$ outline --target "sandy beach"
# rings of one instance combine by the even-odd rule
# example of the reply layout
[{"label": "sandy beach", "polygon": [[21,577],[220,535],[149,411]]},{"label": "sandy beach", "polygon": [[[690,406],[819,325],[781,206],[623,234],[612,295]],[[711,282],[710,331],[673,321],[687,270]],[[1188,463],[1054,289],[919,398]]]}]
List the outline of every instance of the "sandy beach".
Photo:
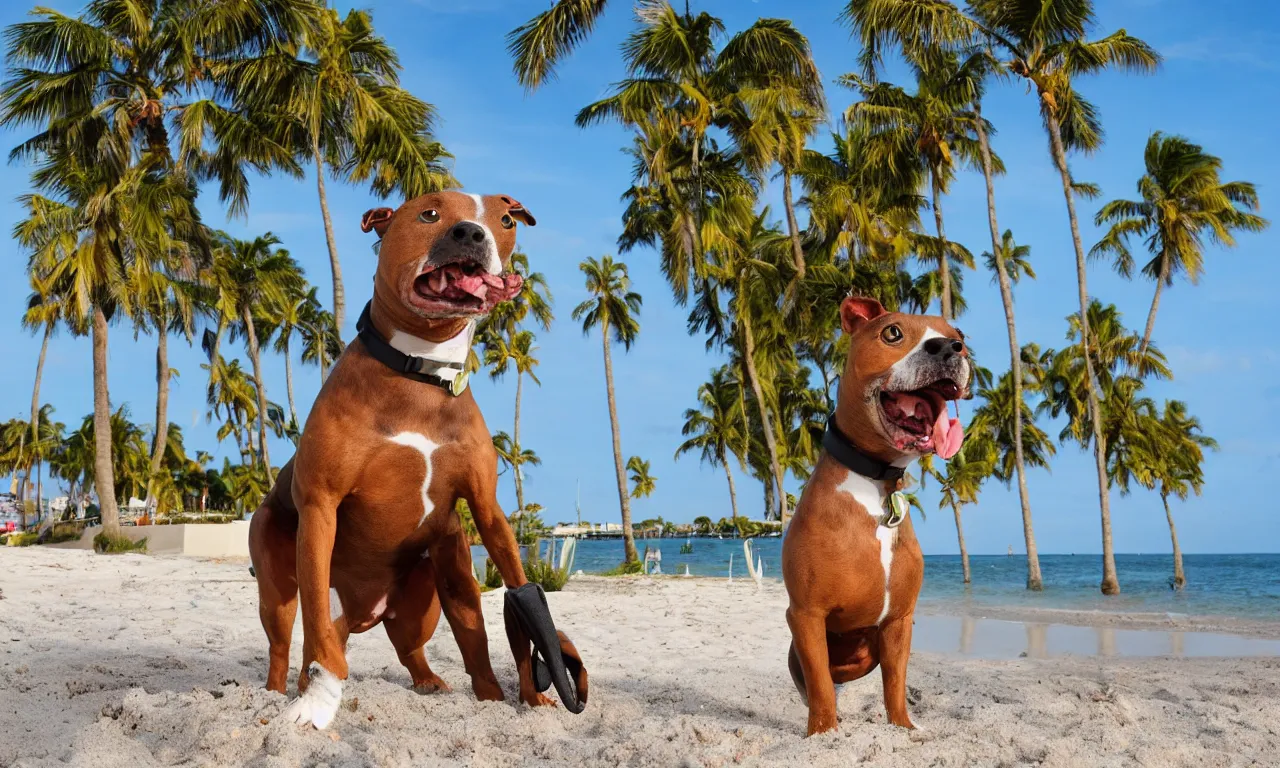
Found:
[{"label": "sandy beach", "polygon": [[[1124,641],[1098,657],[1046,625],[1047,646],[1017,623],[921,617],[909,679],[913,716],[924,729],[911,733],[885,724],[876,672],[840,691],[840,732],[804,740],[805,714],[786,672],[785,594],[780,584],[703,579],[573,579],[566,591],[549,595],[556,621],[573,636],[591,671],[591,700],[584,715],[513,705],[515,673],[501,630],[501,590],[484,596],[492,657],[509,702],[479,704],[472,696],[446,622],[426,649],[434,669],[456,689],[447,695],[417,696],[381,628],[352,638],[346,706],[326,733],[273,721],[288,699],[263,690],[266,645],[256,615],[256,591],[245,562],[134,555],[105,557],[73,550],[0,549],[0,766],[299,765],[358,766],[444,765],[679,766],[766,765],[831,766],[864,763],[886,766],[1041,765],[1274,766],[1280,759],[1280,658],[1264,655],[1234,658],[1199,657],[1219,646],[1194,632],[1169,633],[1185,657],[1127,655]],[[1029,645],[998,647],[982,659],[982,648],[947,650],[949,625],[970,626],[970,646],[1023,632]],[[1280,636],[1254,624],[1247,653],[1268,653]],[[1109,617],[1105,629],[1131,633],[1152,620]],[[298,626],[293,649],[295,674],[302,640]]]}]

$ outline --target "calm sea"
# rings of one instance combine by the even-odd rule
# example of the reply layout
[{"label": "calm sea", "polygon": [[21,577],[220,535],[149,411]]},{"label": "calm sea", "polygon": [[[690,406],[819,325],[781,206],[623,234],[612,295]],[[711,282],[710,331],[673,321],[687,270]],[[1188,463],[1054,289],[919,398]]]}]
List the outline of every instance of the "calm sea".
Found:
[{"label": "calm sea", "polygon": [[[1025,590],[1025,560],[1019,556],[971,556],[972,584],[963,586],[959,556],[950,555],[926,556],[921,602],[945,610],[947,603],[962,602],[969,606],[979,606],[1164,613],[1280,620],[1280,554],[1186,555],[1183,561],[1189,585],[1180,593],[1169,589],[1173,563],[1169,555],[1116,555],[1122,595],[1107,598],[1097,591],[1101,576],[1101,555],[1041,555],[1045,590],[1039,594]],[[695,576],[728,577],[732,554],[734,579],[747,577],[741,540],[693,538],[693,554],[680,554],[683,539],[636,540],[641,553],[646,545],[662,552],[661,568],[664,574],[683,574],[687,568]],[[616,567],[623,557],[622,540],[579,540],[573,569],[596,574]],[[781,538],[753,539],[756,556],[763,561],[765,578],[780,578]]]}]

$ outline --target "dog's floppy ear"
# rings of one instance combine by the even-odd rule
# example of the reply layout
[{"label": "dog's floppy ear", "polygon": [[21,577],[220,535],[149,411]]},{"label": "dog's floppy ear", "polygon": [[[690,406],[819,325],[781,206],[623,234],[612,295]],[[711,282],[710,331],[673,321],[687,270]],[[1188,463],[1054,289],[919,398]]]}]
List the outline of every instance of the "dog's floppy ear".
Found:
[{"label": "dog's floppy ear", "polygon": [[850,333],[863,324],[885,314],[885,308],[876,300],[871,298],[850,296],[843,301],[840,307],[841,324],[844,331]]},{"label": "dog's floppy ear", "polygon": [[379,238],[383,237],[392,220],[395,210],[385,207],[371,209],[365,212],[362,217],[361,226],[362,231],[366,233],[375,229]]},{"label": "dog's floppy ear", "polygon": [[500,198],[508,207],[508,212],[513,218],[530,226],[536,226],[536,221],[534,217],[522,204],[510,197],[502,194]]}]

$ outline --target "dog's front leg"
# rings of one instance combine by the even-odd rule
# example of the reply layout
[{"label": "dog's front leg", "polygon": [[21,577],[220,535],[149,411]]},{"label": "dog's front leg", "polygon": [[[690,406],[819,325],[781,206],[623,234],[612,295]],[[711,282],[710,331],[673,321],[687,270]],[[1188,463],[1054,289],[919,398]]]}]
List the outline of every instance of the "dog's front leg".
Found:
[{"label": "dog's front leg", "polygon": [[285,719],[301,724],[310,723],[318,729],[325,729],[334,719],[341,701],[343,682],[348,677],[348,668],[341,640],[334,626],[330,611],[330,570],[337,524],[336,520],[338,500],[323,491],[312,489],[298,503],[299,523],[297,539],[297,570],[303,625],[303,668],[299,678],[300,696],[282,713]]},{"label": "dog's front leg", "polygon": [[836,697],[835,687],[830,670],[826,630],[826,615],[819,612],[799,612],[790,607],[787,612],[787,620],[793,636],[795,651],[800,663],[806,688],[809,713],[807,736],[832,730],[837,727]]},{"label": "dog's front leg", "polygon": [[[519,546],[511,527],[496,498],[496,452],[476,474],[472,482],[472,488],[465,494],[478,533],[489,555],[500,574],[506,588],[511,589],[524,585],[527,581],[519,554]],[[486,466],[492,462],[492,471]]]}]

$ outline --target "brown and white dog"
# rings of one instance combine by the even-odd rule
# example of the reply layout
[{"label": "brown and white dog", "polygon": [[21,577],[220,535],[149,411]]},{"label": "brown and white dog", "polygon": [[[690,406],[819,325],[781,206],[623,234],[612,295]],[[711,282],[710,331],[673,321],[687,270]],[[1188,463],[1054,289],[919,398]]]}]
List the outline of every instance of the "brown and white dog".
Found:
[{"label": "brown and white dog", "polygon": [[957,420],[949,417],[946,403],[967,396],[972,366],[961,333],[941,318],[887,312],[877,301],[850,297],[840,307],[843,331],[850,335],[849,354],[839,386],[837,407],[823,440],[824,448],[783,541],[782,568],[789,599],[787,619],[793,638],[788,660],[793,681],[809,708],[808,735],[837,728],[835,685],[855,680],[881,666],[885,705],[890,723],[914,729],[906,706],[906,669],[910,651],[914,609],[922,581],[923,558],[902,498],[895,514],[892,493],[901,489],[906,466],[930,451],[948,459],[959,450],[964,434]]},{"label": "brown and white dog", "polygon": [[[503,700],[502,690],[492,669],[470,549],[454,506],[460,497],[468,502],[478,533],[509,591],[526,584],[517,542],[496,499],[496,452],[463,373],[475,320],[520,291],[522,277],[508,270],[518,221],[533,226],[535,218],[511,197],[444,192],[411,199],[396,210],[378,208],[365,213],[361,228],[380,237],[373,298],[361,321],[362,331],[337,361],[312,408],[294,458],[280,470],[275,486],[251,521],[250,550],[260,593],[260,616],[270,644],[267,688],[285,692],[291,634],[300,594],[304,639],[298,698],[284,712],[283,718],[324,729],[335,717],[348,670],[344,647],[349,633],[363,633],[381,622],[419,692],[448,691],[448,685],[429,668],[423,647],[433,633],[443,606],[478,700]],[[528,634],[508,611],[506,629],[519,674],[519,699],[531,705],[552,704],[536,685]],[[585,703],[587,679],[576,649],[561,632],[559,649],[575,675],[579,698]]]}]

